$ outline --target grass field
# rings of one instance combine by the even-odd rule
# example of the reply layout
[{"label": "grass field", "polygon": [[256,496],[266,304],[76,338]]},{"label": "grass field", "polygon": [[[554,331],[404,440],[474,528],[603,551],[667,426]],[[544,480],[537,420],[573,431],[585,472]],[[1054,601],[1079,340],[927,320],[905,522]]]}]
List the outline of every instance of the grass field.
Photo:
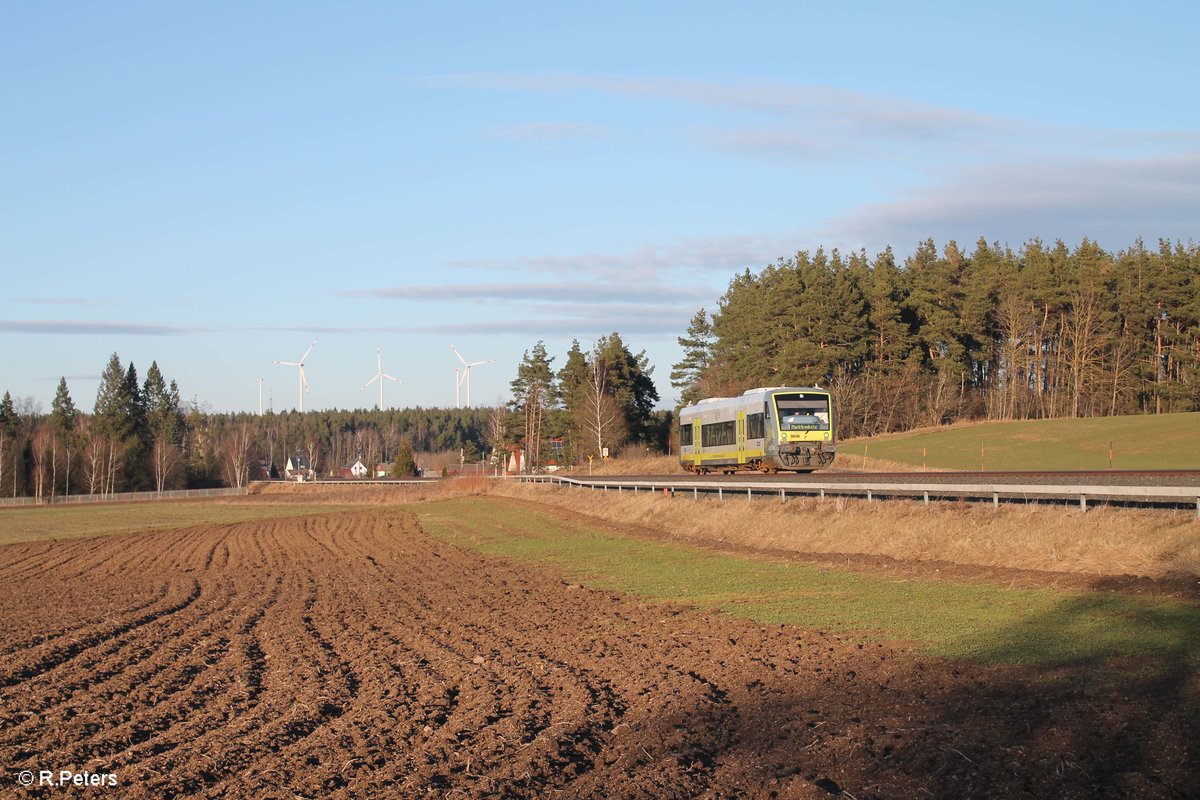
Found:
[{"label": "grass field", "polygon": [[1060,419],[983,423],[840,442],[836,467],[851,468],[862,466],[864,457],[920,468],[958,470],[1108,470],[1111,444],[1113,469],[1200,469],[1200,413],[1169,414],[1077,419]]},{"label": "grass field", "polygon": [[571,522],[496,498],[465,498],[412,507],[427,532],[483,552],[552,567],[571,580],[659,601],[676,602],[769,623],[780,623],[857,635],[869,640],[908,641],[927,654],[991,663],[1074,665],[1123,660],[1142,670],[1185,669],[1192,676],[1200,664],[1200,609],[1195,602],[1091,592],[1069,592],[1047,589],[1010,589],[992,585],[909,579],[820,568],[799,563],[719,553],[683,544],[643,540],[603,529],[603,525]]},{"label": "grass field", "polygon": [[909,562],[939,562],[1098,576],[1134,575],[1160,578],[1170,575],[1200,575],[1200,522],[1193,513],[1109,508],[1094,509],[1084,514],[1073,508],[1012,505],[997,509],[978,504],[888,501],[883,503],[843,498],[827,500],[796,498],[782,504],[773,499],[719,501],[714,498],[666,497],[646,492],[601,492],[506,481],[492,488],[493,493],[564,508],[608,521],[667,533],[680,539],[718,546],[793,553],[878,556]]}]

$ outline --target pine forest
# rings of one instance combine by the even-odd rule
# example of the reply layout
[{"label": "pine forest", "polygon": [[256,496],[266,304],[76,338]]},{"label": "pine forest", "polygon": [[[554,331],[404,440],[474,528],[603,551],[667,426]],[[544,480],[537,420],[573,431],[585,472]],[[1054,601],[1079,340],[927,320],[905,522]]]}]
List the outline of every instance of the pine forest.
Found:
[{"label": "pine forest", "polygon": [[[1145,414],[1200,410],[1200,247],[1164,241],[1109,253],[1087,238],[1074,247],[1032,240],[1017,249],[979,240],[972,251],[927,240],[901,259],[889,247],[874,256],[821,248],[736,274],[712,310],[699,309],[678,341],[683,355],[669,373],[679,406],[705,397],[728,396],[756,386],[819,385],[833,390],[840,439],[969,421]],[[301,465],[315,477],[338,477],[354,461],[398,477],[425,469],[499,469],[517,454],[522,469],[571,464],[624,452],[666,453],[673,449],[673,412],[661,408],[650,362],[614,332],[583,347],[577,339],[559,361],[539,340],[517,366],[507,407],[470,409],[336,410],[258,414],[212,412],[197,401],[182,403],[178,387],[152,362],[143,379],[114,352],[105,367],[92,411],[79,408],[63,378],[47,415],[32,398],[0,399],[0,496],[51,499],[59,495],[242,485],[251,480],[282,477],[286,464]]]}]

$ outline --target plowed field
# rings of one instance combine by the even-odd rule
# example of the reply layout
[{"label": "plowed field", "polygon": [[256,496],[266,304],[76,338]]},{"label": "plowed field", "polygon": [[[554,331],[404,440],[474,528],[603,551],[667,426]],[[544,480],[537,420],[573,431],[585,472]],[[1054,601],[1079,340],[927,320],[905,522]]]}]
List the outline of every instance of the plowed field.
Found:
[{"label": "plowed field", "polygon": [[[549,572],[469,552],[429,537],[401,510],[373,510],[0,548],[0,749],[3,796],[109,796],[126,798],[625,797],[1184,797],[1200,793],[1195,753],[1173,709],[1115,692],[1096,692],[1011,668],[984,669],[921,660],[906,650],[632,600],[566,583]],[[23,769],[115,774],[116,788],[20,788]]]}]

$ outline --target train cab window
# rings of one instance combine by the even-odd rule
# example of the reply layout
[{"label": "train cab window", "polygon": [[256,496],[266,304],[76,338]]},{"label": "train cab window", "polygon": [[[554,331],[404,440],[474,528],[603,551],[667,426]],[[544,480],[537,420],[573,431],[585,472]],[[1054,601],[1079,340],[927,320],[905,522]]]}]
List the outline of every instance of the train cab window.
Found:
[{"label": "train cab window", "polygon": [[829,399],[827,395],[794,393],[777,395],[775,399],[779,419],[780,431],[826,431],[830,429],[830,418]]},{"label": "train cab window", "polygon": [[693,428],[690,422],[680,425],[680,446],[691,446],[693,443]]}]

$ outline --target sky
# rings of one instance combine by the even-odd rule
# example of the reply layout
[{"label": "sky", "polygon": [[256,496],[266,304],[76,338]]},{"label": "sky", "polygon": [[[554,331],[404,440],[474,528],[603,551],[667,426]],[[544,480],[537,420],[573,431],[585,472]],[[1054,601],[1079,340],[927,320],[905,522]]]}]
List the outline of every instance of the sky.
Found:
[{"label": "sky", "polygon": [[560,368],[574,338],[586,349],[612,331],[649,359],[664,408],[678,398],[668,379],[690,319],[699,308],[714,311],[732,276],[820,246],[875,253],[890,244],[902,259],[927,238],[971,248],[980,237],[1016,247],[1034,238],[1076,245],[1085,236],[1114,251],[1144,240],[1194,241],[1200,219],[1200,104],[1195,103],[1200,6],[1185,2],[531,3],[100,2],[24,3],[0,0],[0,388],[47,411],[63,376],[78,407],[92,410],[101,371],[114,351],[143,376],[153,360],[184,397],[216,411],[257,411],[261,378],[264,407],[285,411],[301,403],[297,370],[271,361],[297,361],[307,348],[305,409],[376,406],[377,352],[384,371],[404,382],[385,385],[387,407],[447,407],[467,402],[452,344],[473,367],[471,404],[505,403],[521,357],[541,339]]}]

